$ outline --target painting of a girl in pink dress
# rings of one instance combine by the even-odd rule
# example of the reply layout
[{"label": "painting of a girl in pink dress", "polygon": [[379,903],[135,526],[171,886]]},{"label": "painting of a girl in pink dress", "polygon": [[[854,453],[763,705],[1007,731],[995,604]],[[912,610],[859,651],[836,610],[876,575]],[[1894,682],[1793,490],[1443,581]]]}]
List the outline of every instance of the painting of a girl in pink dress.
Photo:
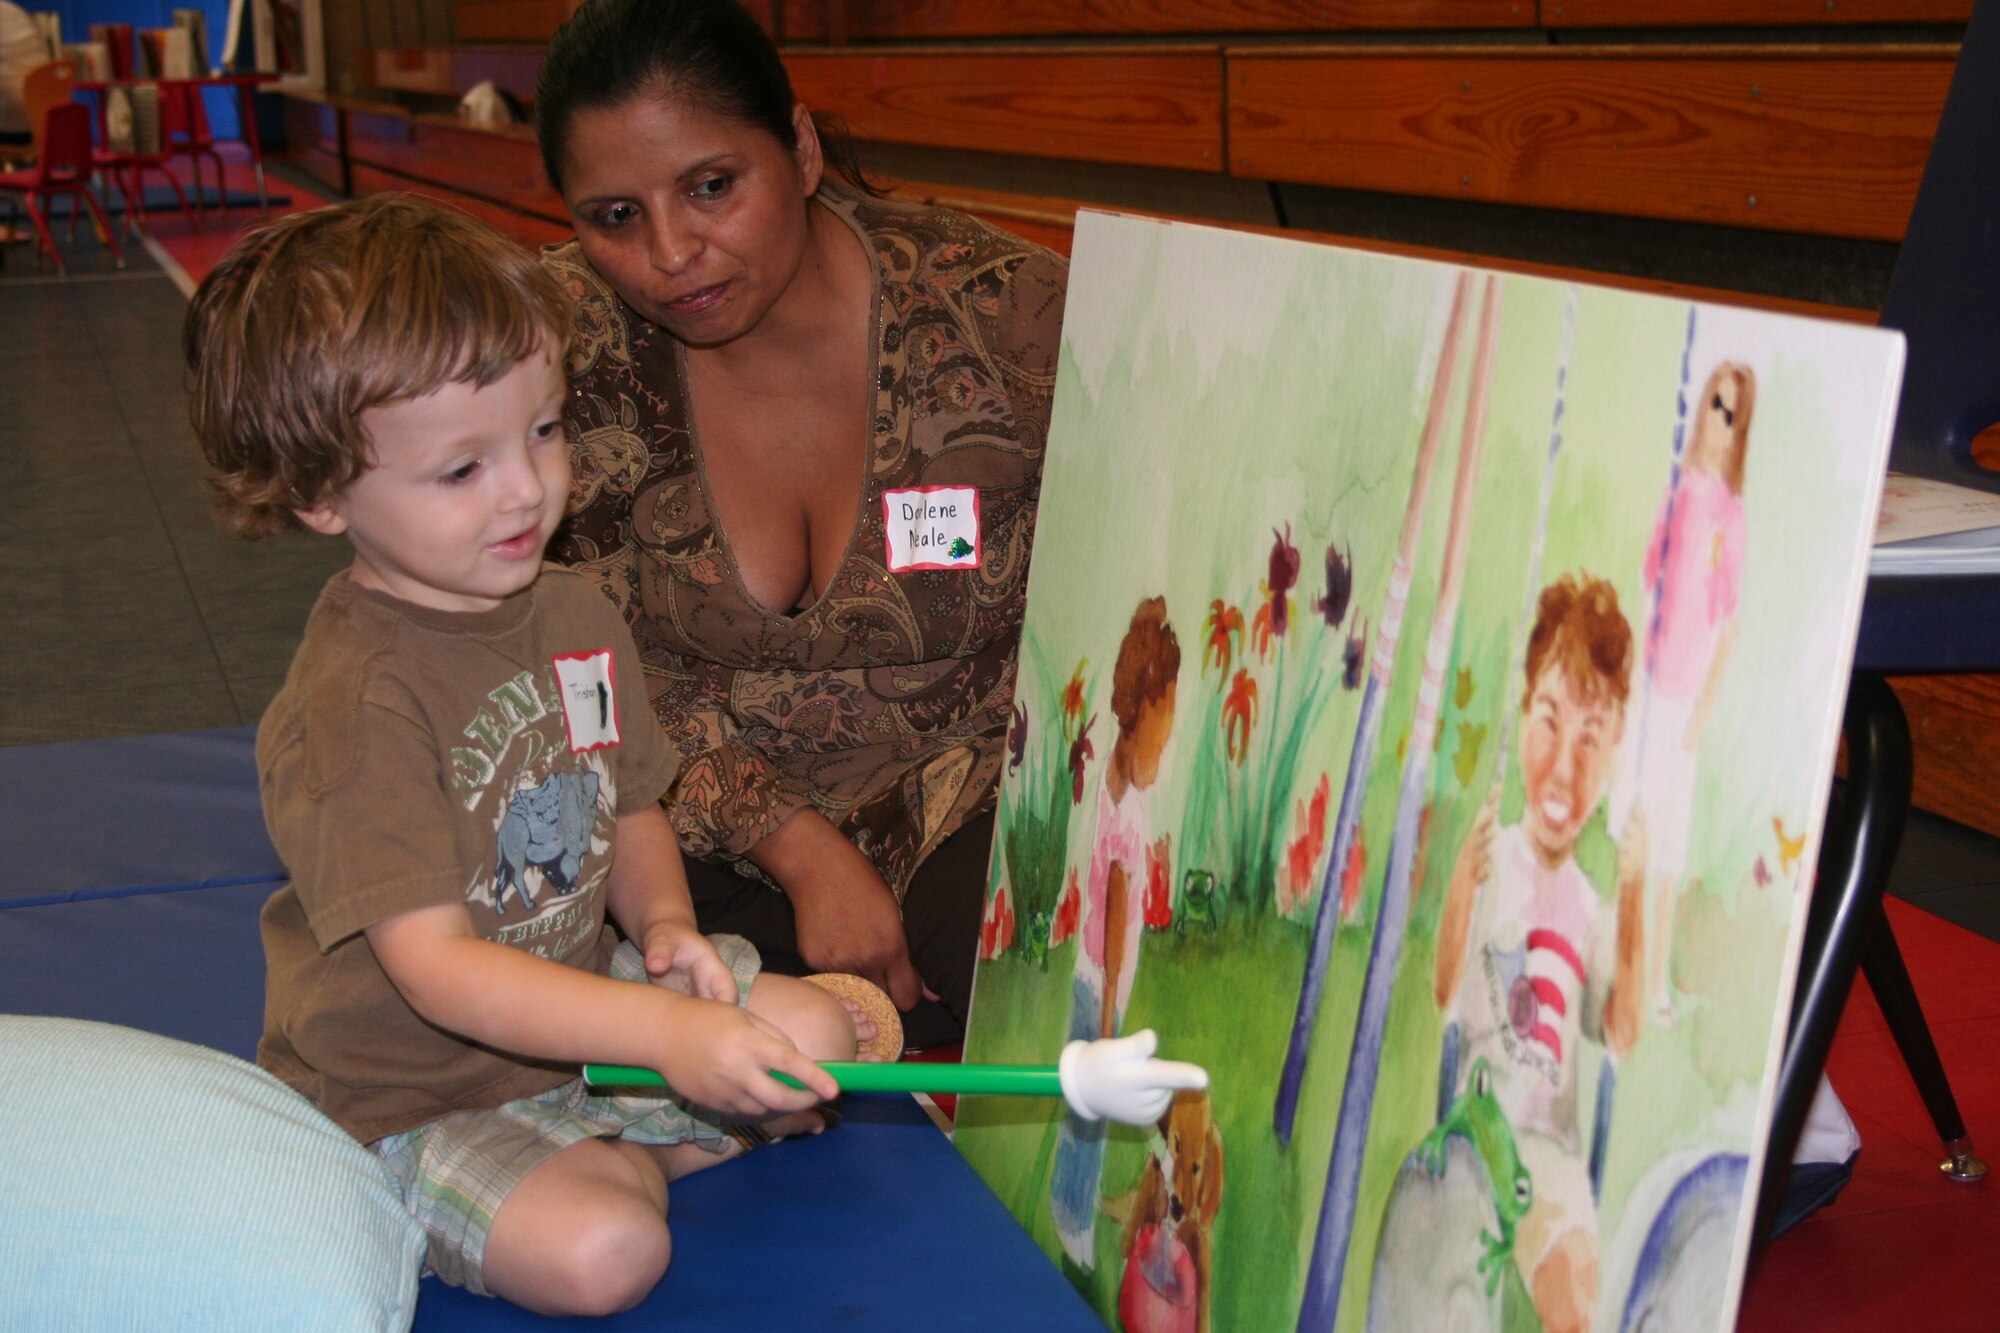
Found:
[{"label": "painting of a girl in pink dress", "polygon": [[1653,1004],[1663,1021],[1672,1017],[1672,1001],[1665,966],[1672,908],[1685,884],[1698,753],[1716,692],[1736,639],[1736,616],[1744,568],[1746,531],[1742,493],[1747,448],[1757,384],[1750,366],[1729,360],[1713,368],[1695,404],[1692,436],[1646,552],[1642,579],[1653,609],[1645,640],[1645,694],[1636,754],[1639,804],[1646,817],[1649,885],[1654,912]]},{"label": "painting of a girl in pink dress", "polygon": [[[1142,921],[1142,896],[1149,879],[1147,856],[1164,861],[1169,848],[1152,842],[1149,794],[1158,777],[1174,719],[1180,651],[1161,596],[1140,602],[1122,642],[1113,675],[1111,707],[1119,730],[1099,790],[1074,980],[1068,1040],[1088,1040],[1119,1035],[1135,975]],[[1051,1208],[1066,1255],[1085,1271],[1094,1267],[1094,1236],[1099,1204],[1106,1121],[1085,1121],[1071,1111],[1060,1126],[1051,1191]]]}]

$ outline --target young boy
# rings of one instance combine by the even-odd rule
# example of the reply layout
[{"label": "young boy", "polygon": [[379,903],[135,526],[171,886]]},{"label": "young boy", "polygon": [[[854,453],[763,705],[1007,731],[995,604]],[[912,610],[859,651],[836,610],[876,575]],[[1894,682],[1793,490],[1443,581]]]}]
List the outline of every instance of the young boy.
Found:
[{"label": "young boy", "polygon": [[[643,1300],[668,1266],[667,1183],[766,1135],[820,1127],[813,1105],[837,1091],[815,1060],[852,1058],[857,1031],[840,1001],[802,981],[763,974],[744,940],[698,934],[672,830],[658,802],[677,766],[649,709],[628,627],[584,577],[540,562],[567,501],[570,472],[562,421],[568,302],[534,259],[474,221],[407,197],[386,196],[291,217],[245,236],[199,288],[183,329],[194,420],[225,518],[243,536],[297,526],[349,539],[355,558],[322,592],[284,686],[260,724],[257,751],[267,825],[293,879],[262,912],[269,985],[259,1059],[386,1160],[430,1238],[428,1262],[445,1280],[547,1313],[613,1312]],[[684,1099],[590,1097],[576,1075],[583,1060],[657,1068]],[[721,1115],[773,1121],[732,1132]]]},{"label": "young boy", "polygon": [[1637,1037],[1644,989],[1641,897],[1645,862],[1643,822],[1635,812],[1620,852],[1616,915],[1608,915],[1574,857],[1576,841],[1605,794],[1621,739],[1633,656],[1632,634],[1609,583],[1587,576],[1566,576],[1542,590],[1527,650],[1519,732],[1519,771],[1525,799],[1520,822],[1497,830],[1492,802],[1475,822],[1453,868],[1437,944],[1435,995],[1442,1011],[1455,1016],[1461,1043],[1453,1093],[1463,1093],[1471,1070],[1489,1070],[1492,1096],[1511,1127],[1534,1194],[1513,1241],[1513,1254],[1545,1329],[1588,1330],[1598,1289],[1595,1207],[1577,1113],[1577,1057],[1580,1037],[1588,1035],[1622,1057]]}]

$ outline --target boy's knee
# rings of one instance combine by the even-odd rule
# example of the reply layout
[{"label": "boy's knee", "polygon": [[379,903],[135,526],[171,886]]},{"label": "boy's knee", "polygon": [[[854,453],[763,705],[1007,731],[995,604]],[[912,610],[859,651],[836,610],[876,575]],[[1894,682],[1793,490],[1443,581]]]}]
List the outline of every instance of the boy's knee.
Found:
[{"label": "boy's knee", "polygon": [[797,1030],[789,1034],[802,1052],[818,1062],[853,1060],[856,1052],[856,1036],[852,1017],[839,999],[815,986],[807,985],[797,1021]]},{"label": "boy's knee", "polygon": [[1532,1299],[1548,1333],[1589,1333],[1598,1290],[1598,1276],[1594,1245],[1581,1229],[1571,1229],[1562,1236],[1531,1277]]},{"label": "boy's knee", "polygon": [[594,1218],[589,1224],[572,1230],[561,1243],[561,1253],[550,1256],[551,1286],[549,1305],[565,1313],[592,1316],[622,1312],[641,1303],[665,1274],[671,1259],[671,1236],[662,1219],[635,1210],[620,1210]]}]

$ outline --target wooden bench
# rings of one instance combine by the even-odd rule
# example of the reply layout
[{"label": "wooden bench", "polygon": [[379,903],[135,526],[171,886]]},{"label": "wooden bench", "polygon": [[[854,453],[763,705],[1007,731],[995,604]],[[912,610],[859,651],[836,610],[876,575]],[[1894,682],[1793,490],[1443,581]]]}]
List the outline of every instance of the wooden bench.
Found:
[{"label": "wooden bench", "polygon": [[[1090,163],[1177,179],[1361,192],[1354,197],[1448,201],[1731,227],[1880,244],[1900,239],[1956,58],[1953,30],[1971,12],[1967,0],[1072,0],[758,0],[751,7],[781,39],[798,94],[813,108],[840,113],[862,141],[1036,162]],[[293,159],[331,187],[359,194],[405,188],[459,204],[530,246],[566,238],[569,226],[525,130],[479,131],[441,115],[382,106],[379,96],[455,96],[484,76],[524,98],[532,91],[536,46],[466,46],[444,53],[370,55],[371,96],[292,101],[287,113]],[[2000,678],[1897,681],[1919,743],[1918,804],[2000,833],[2000,803],[1984,779],[2000,756]],[[1030,194],[961,184],[904,183],[897,193],[959,207],[1063,252],[1083,188]],[[460,40],[541,42],[570,11],[571,0],[456,0]],[[1495,266],[1843,319],[1872,320],[1871,312],[1525,263]],[[1452,261],[1495,263],[1489,256],[1345,237],[1345,244]]]}]

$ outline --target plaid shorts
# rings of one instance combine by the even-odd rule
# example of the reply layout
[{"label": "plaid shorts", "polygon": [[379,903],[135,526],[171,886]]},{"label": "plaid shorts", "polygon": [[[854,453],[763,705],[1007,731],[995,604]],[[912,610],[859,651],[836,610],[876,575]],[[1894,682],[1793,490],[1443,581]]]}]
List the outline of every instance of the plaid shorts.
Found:
[{"label": "plaid shorts", "polygon": [[[428,1235],[427,1268],[448,1283],[487,1296],[482,1259],[492,1220],[511,1191],[537,1166],[562,1149],[588,1138],[619,1137],[654,1146],[694,1142],[719,1155],[732,1138],[709,1113],[672,1097],[591,1095],[580,1077],[543,1093],[487,1110],[454,1113],[371,1144],[396,1177],[407,1209]],[[739,1003],[745,1003],[761,963],[755,947],[737,935],[709,936],[738,981]],[[642,955],[626,941],[612,957],[611,976],[628,981],[646,980]],[[670,977],[667,983],[686,994],[687,979]]]}]

